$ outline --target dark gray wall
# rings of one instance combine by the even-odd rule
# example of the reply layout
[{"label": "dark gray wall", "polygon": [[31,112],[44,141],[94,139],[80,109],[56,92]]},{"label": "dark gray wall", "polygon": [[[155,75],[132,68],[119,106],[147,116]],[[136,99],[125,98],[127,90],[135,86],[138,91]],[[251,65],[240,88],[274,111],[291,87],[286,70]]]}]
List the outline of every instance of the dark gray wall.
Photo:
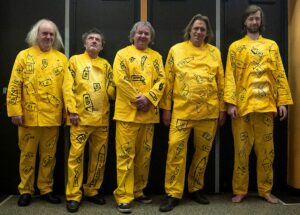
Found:
[{"label": "dark gray wall", "polygon": [[[63,37],[64,29],[64,1],[60,0],[45,0],[41,1],[37,0],[29,0],[23,1],[15,0],[11,0],[6,2],[2,1],[0,3],[0,24],[1,28],[0,41],[0,49],[1,87],[1,97],[0,118],[1,116],[0,131],[1,144],[0,149],[0,169],[2,170],[0,176],[0,194],[6,194],[17,193],[17,186],[19,182],[18,166],[19,158],[19,153],[17,135],[17,127],[13,126],[8,117],[6,112],[5,95],[2,94],[3,87],[7,87],[9,80],[11,71],[16,55],[23,49],[27,48],[27,45],[24,41],[28,31],[29,31],[31,26],[40,19],[45,18],[53,20],[58,26]],[[63,176],[63,168],[62,171],[55,171],[55,190],[63,190],[63,185],[64,181]],[[58,145],[57,158],[57,166],[63,167],[63,143],[60,138]]]}]

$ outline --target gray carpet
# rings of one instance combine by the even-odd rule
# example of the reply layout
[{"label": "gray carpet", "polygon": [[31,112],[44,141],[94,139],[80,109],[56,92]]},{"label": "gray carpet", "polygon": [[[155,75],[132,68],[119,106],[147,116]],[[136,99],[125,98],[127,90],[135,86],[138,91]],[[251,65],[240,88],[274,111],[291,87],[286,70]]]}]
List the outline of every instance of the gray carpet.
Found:
[{"label": "gray carpet", "polygon": [[[244,215],[253,214],[276,215],[287,215],[300,214],[300,204],[296,205],[284,205],[280,203],[276,205],[273,205],[258,197],[254,194],[249,196],[241,203],[231,203],[231,194],[216,194],[212,195],[207,195],[207,196],[211,203],[208,205],[200,205],[185,197],[175,209],[168,213],[163,213],[159,212],[159,205],[164,196],[153,196],[153,203],[147,205],[135,202],[133,204],[133,214],[144,215],[162,214],[171,215],[188,215],[205,214],[214,215],[231,214]],[[12,196],[0,206],[0,215],[7,215],[15,214],[28,215],[36,214],[47,215],[71,214],[66,211],[66,206],[65,201],[57,206],[41,200],[37,197],[34,197],[30,205],[26,207],[18,207],[17,204],[18,196]],[[102,205],[96,205],[92,203],[83,201],[76,215],[99,214],[107,215],[114,214],[122,214],[117,211],[115,202],[112,196],[105,196],[108,204]]]}]

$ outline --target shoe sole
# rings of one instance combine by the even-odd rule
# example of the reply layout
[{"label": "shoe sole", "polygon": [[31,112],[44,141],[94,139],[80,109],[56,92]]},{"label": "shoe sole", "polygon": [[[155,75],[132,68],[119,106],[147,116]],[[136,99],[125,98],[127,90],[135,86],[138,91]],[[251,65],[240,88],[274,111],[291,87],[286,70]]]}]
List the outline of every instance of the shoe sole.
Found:
[{"label": "shoe sole", "polygon": [[130,209],[123,209],[117,208],[119,212],[124,213],[132,213],[132,210]]},{"label": "shoe sole", "polygon": [[152,203],[152,200],[136,200],[136,201],[144,204],[148,204]]}]

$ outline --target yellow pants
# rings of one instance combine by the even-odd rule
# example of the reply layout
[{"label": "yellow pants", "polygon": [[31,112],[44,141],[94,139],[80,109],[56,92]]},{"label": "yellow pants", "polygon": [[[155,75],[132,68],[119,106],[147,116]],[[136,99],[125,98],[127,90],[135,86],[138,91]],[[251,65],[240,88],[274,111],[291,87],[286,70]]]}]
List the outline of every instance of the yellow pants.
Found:
[{"label": "yellow pants", "polygon": [[249,156],[252,149],[253,145],[257,159],[257,182],[259,195],[263,197],[271,193],[273,182],[273,166],[272,168],[274,157],[273,130],[273,113],[250,113],[250,114],[232,121],[232,127],[234,139],[234,152],[235,156],[233,178],[233,193],[236,195],[246,195],[248,191],[249,175]]},{"label": "yellow pants", "polygon": [[152,147],[154,128],[154,124],[144,124],[127,122],[117,121],[116,124],[116,146],[117,168],[117,187],[114,192],[114,196],[117,203],[130,203],[134,199],[143,195],[143,189],[147,186],[150,163]]},{"label": "yellow pants", "polygon": [[59,129],[57,126],[49,127],[31,127],[19,126],[18,129],[19,137],[20,159],[19,170],[21,181],[18,187],[20,194],[34,194],[35,167],[38,146],[39,148],[39,168],[38,173],[37,186],[40,191],[41,195],[52,192],[53,182],[53,175],[54,169],[56,162],[56,157],[55,159],[57,141],[59,133]]},{"label": "yellow pants", "polygon": [[89,143],[89,156],[87,182],[83,185],[84,195],[87,196],[93,196],[97,195],[103,181],[106,159],[107,152],[108,132],[108,126],[71,126],[70,131],[70,136],[71,144],[68,161],[68,181],[66,191],[66,200],[74,200],[80,202],[82,197],[82,193],[81,189],[83,180],[83,171],[84,151],[87,140]]},{"label": "yellow pants", "polygon": [[188,188],[189,192],[194,192],[202,189],[204,185],[204,176],[210,152],[215,135],[217,126],[217,120],[213,119],[196,121],[190,120],[183,120],[172,118],[169,135],[169,142],[167,160],[165,182],[165,192],[170,196],[181,199],[184,191],[186,165],[187,145],[190,133],[192,128],[194,129],[194,145],[195,151],[188,175]]}]

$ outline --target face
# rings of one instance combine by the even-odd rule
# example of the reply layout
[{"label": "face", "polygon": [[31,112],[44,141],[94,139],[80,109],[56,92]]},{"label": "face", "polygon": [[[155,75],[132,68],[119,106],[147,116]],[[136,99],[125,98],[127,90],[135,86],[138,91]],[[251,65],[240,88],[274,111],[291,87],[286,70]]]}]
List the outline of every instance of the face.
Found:
[{"label": "face", "polygon": [[133,41],[136,48],[140,50],[144,50],[147,49],[149,44],[151,40],[151,33],[150,29],[147,26],[141,25],[139,26],[138,26],[133,37]]},{"label": "face", "polygon": [[37,39],[37,43],[40,48],[43,52],[47,52],[48,51],[52,48],[54,41],[55,37],[55,33],[54,28],[51,23],[50,23],[44,22],[46,23],[41,24],[38,31]]},{"label": "face", "polygon": [[190,40],[194,46],[198,47],[201,46],[207,36],[207,27],[205,22],[201,20],[196,20],[193,24],[190,33]]},{"label": "face", "polygon": [[245,21],[244,24],[246,28],[248,33],[259,33],[259,29],[261,25],[261,15],[260,11],[256,11],[258,12],[249,15]]},{"label": "face", "polygon": [[101,35],[100,35],[96,33],[92,33],[88,35],[85,41],[85,42],[84,46],[87,52],[93,52],[98,54],[103,48],[102,44],[102,40]]}]

